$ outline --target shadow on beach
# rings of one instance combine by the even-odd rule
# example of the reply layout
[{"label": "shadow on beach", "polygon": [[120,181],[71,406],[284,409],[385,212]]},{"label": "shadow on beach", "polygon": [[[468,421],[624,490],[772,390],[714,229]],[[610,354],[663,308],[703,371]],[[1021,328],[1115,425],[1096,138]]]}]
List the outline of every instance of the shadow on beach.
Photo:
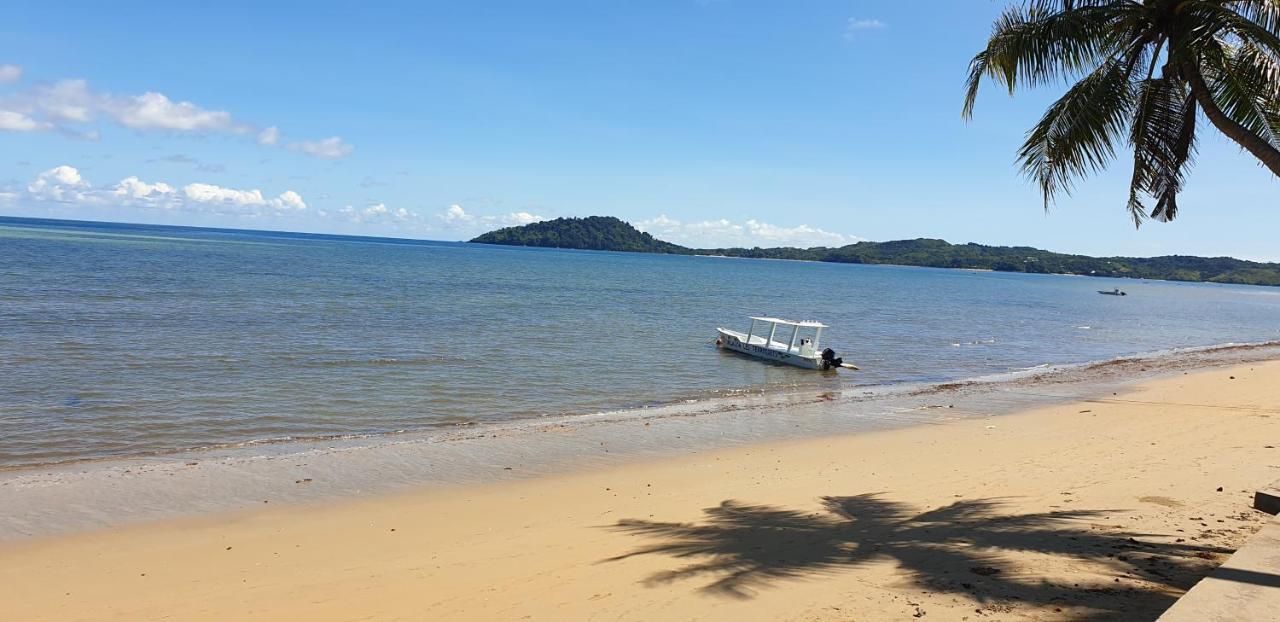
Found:
[{"label": "shadow on beach", "polygon": [[[667,555],[685,562],[682,567],[652,575],[643,582],[650,587],[686,579],[707,581],[700,589],[712,595],[749,600],[757,590],[785,581],[857,570],[861,566],[886,561],[897,565],[903,578],[928,592],[969,596],[992,614],[1027,607],[1071,610],[1072,619],[1107,620],[1152,619],[1217,565],[1214,559],[1230,550],[1193,544],[1145,541],[1163,536],[1125,531],[1089,521],[1105,521],[1109,511],[1060,511],[1020,514],[1003,512],[1000,499],[962,500],[938,509],[921,512],[877,494],[822,498],[823,511],[800,511],[728,500],[705,511],[705,520],[695,523],[672,523],[624,519],[610,529],[653,539],[654,543],[603,561],[615,561],[642,555]],[[1018,564],[1011,558],[1016,554],[1048,555],[1088,567],[1088,575],[1069,578],[1036,575],[1032,559]]]}]

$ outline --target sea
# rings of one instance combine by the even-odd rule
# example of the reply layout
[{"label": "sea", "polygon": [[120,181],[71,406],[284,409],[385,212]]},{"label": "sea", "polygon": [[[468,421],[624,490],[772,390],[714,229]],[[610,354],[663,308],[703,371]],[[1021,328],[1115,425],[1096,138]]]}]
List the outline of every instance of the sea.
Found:
[{"label": "sea", "polygon": [[[588,420],[683,405],[706,405],[795,394],[836,395],[1009,377],[1039,369],[1228,344],[1262,343],[1280,339],[1280,288],[941,269],[491,246],[464,243],[2,217],[0,221],[0,467],[12,468],[234,448],[361,439],[366,443],[502,423]],[[770,364],[720,350],[714,344],[716,326],[745,330],[750,315],[819,320],[830,325],[822,341],[862,370],[822,373]],[[1127,297],[1098,295],[1118,286]]]}]

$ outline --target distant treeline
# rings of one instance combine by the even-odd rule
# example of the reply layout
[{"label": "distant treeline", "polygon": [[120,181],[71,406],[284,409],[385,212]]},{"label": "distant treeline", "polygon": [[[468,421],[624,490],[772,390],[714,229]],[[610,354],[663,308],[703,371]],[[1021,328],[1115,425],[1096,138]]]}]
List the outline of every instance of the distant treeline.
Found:
[{"label": "distant treeline", "polygon": [[753,248],[691,249],[659,240],[617,218],[595,216],[584,218],[563,218],[493,231],[471,240],[478,243],[619,251],[707,255],[846,263],[887,264],[1016,272],[1064,274],[1280,286],[1280,264],[1254,262],[1225,257],[1166,256],[1149,258],[1095,257],[1057,253],[1029,247],[988,246],[977,244],[953,244],[937,239],[920,239],[885,242],[861,242],[837,248]]}]

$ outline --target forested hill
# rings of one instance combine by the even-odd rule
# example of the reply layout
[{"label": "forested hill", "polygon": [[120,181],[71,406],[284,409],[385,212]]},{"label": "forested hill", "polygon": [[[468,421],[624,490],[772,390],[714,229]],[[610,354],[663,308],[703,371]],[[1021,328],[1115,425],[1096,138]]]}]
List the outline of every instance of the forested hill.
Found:
[{"label": "forested hill", "polygon": [[490,232],[471,241],[480,243],[624,251],[817,261],[843,263],[888,264],[1017,272],[1068,274],[1280,286],[1280,264],[1254,262],[1225,257],[1170,256],[1146,258],[1112,257],[1099,258],[1081,255],[1062,254],[1029,247],[1009,247],[974,244],[953,244],[937,239],[922,239],[885,242],[863,242],[836,248],[757,248],[691,249],[659,240],[614,217],[590,217],[586,218],[564,218]]},{"label": "forested hill", "polygon": [[1209,258],[1190,256],[1168,256],[1145,258],[1115,257],[1096,257],[1057,253],[1029,247],[988,246],[977,244],[953,244],[937,239],[917,239],[887,242],[864,242],[837,248],[798,249],[794,248],[696,250],[695,253],[745,257],[808,260],[843,263],[891,264],[930,267],[980,269],[1011,272],[1045,273],[1266,285],[1280,285],[1280,264],[1251,262],[1227,257]]},{"label": "forested hill", "polygon": [[514,227],[509,227],[489,232],[470,241],[474,243],[618,251],[663,253],[672,254],[692,254],[690,249],[656,239],[649,234],[640,231],[616,217],[592,216],[583,218],[561,218]]}]

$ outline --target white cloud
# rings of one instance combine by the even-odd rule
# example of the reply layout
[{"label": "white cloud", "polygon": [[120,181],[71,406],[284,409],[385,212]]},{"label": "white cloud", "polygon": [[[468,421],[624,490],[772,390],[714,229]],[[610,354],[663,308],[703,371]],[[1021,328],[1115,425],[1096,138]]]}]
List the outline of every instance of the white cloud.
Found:
[{"label": "white cloud", "polygon": [[148,92],[138,96],[119,98],[109,98],[109,103],[105,107],[109,114],[120,124],[134,130],[165,130],[194,132],[228,130],[233,129],[231,116],[228,112],[203,109],[188,101],[174,102],[164,95],[156,92]]},{"label": "white cloud", "polygon": [[354,223],[367,224],[389,224],[393,225],[408,224],[416,227],[424,224],[420,215],[414,211],[403,207],[392,208],[383,203],[376,203],[363,208],[357,208],[347,204],[336,212],[346,219]]},{"label": "white cloud", "polygon": [[751,219],[745,222],[749,237],[766,242],[775,242],[779,244],[800,244],[824,246],[841,245],[852,243],[856,238],[837,233],[830,232],[803,224],[792,227],[782,227]]},{"label": "white cloud", "polygon": [[334,159],[345,157],[353,151],[353,147],[349,144],[344,142],[340,137],[336,136],[317,141],[297,141],[289,144],[291,149],[317,157]]},{"label": "white cloud", "polygon": [[873,30],[877,30],[887,28],[888,24],[878,19],[871,19],[849,18],[847,22],[844,35],[846,39],[854,39],[860,31]]},{"label": "white cloud", "polygon": [[[160,92],[150,91],[137,95],[118,95],[92,89],[84,79],[66,79],[50,84],[38,84],[24,91],[0,98],[0,130],[15,131],[57,130],[68,135],[97,139],[98,129],[83,127],[103,120],[140,132],[153,132],[253,134],[256,142],[264,146],[274,146],[280,142],[280,131],[275,125],[259,130],[252,125],[234,119],[230,112],[204,108],[190,101],[174,100]],[[337,137],[316,141],[296,141],[288,145],[297,151],[318,157],[337,158],[350,154],[354,147]],[[20,74],[20,68],[4,64],[0,69],[12,67]]]},{"label": "white cloud", "polygon": [[94,120],[96,111],[103,107],[102,98],[89,91],[86,80],[62,80],[52,85],[39,85],[28,92],[11,98],[9,104],[15,106],[29,114],[37,114],[55,123],[69,122],[76,123],[86,123]]},{"label": "white cloud", "polygon": [[475,217],[469,214],[458,204],[453,204],[445,211],[442,217],[447,223],[469,223],[474,222]]},{"label": "white cloud", "polygon": [[275,198],[269,199],[265,198],[261,191],[257,189],[245,190],[225,187],[204,183],[190,183],[183,188],[183,192],[189,200],[200,203],[220,204],[234,206],[258,206],[267,207],[283,210],[301,210],[306,208],[306,204],[297,192],[288,190]]},{"label": "white cloud", "polygon": [[137,176],[130,176],[120,181],[112,192],[117,196],[139,199],[163,195],[170,195],[174,193],[174,188],[163,182],[158,182],[151,184],[141,181]]},{"label": "white cloud", "polygon": [[91,187],[82,177],[78,169],[64,164],[42,172],[27,186],[27,192],[32,198],[62,202],[80,202],[91,197],[86,193]]},{"label": "white cloud", "polygon": [[306,209],[307,206],[300,194],[291,190],[286,190],[275,200],[279,203],[278,207],[282,209],[292,209],[301,210]]},{"label": "white cloud", "polygon": [[264,129],[257,135],[256,140],[260,145],[269,146],[275,146],[279,140],[280,132],[276,126],[272,126]]},{"label": "white cloud", "polygon": [[516,212],[501,216],[500,218],[513,225],[525,225],[546,220],[546,218],[526,212]]},{"label": "white cloud", "polygon": [[29,187],[29,191],[37,192],[49,185],[59,185],[77,187],[87,187],[87,182],[85,182],[77,169],[67,165],[61,165],[45,171],[39,174]]},{"label": "white cloud", "polygon": [[661,215],[655,218],[634,223],[635,227],[665,241],[697,248],[738,247],[765,247],[788,246],[804,247],[825,246],[841,246],[859,241],[863,238],[831,232],[804,224],[790,227],[779,226],[752,219],[737,223],[724,219],[689,222],[684,222]]},{"label": "white cloud", "polygon": [[546,220],[545,217],[522,211],[495,215],[477,215],[467,212],[461,205],[453,204],[437,216],[444,223],[447,228],[479,232],[485,230],[501,227],[524,225]]},{"label": "white cloud", "polygon": [[221,202],[242,205],[265,205],[266,201],[260,190],[241,190],[203,183],[191,183],[184,187],[183,191],[187,198],[198,202],[207,203]]},{"label": "white cloud", "polygon": [[50,129],[52,126],[46,122],[37,121],[26,115],[21,113],[5,110],[0,110],[0,131],[27,132]]},{"label": "white cloud", "polygon": [[7,84],[16,82],[21,78],[23,71],[21,66],[13,64],[0,64],[0,84]]},{"label": "white cloud", "polygon": [[[190,183],[180,187],[161,181],[147,182],[136,176],[126,177],[114,185],[94,186],[74,166],[62,165],[41,172],[24,187],[0,187],[0,201],[23,201],[28,204],[52,203],[86,206],[180,210],[252,217],[305,212],[309,207],[302,195],[293,190],[286,190],[274,197],[267,197],[260,189],[240,189],[199,182]],[[401,220],[417,217],[405,210],[395,212],[394,217]]]}]

